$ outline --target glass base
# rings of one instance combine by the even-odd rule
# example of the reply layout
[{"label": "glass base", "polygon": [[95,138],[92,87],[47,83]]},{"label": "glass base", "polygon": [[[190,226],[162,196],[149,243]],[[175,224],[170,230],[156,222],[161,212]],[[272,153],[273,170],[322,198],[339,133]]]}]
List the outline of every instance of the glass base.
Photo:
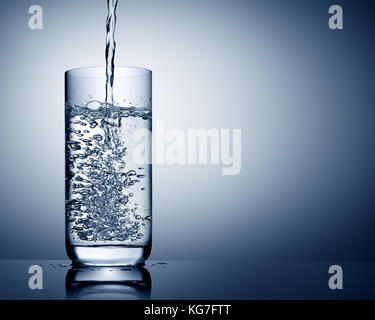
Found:
[{"label": "glass base", "polygon": [[74,264],[92,266],[116,266],[135,265],[140,266],[144,265],[145,261],[149,256],[151,251],[151,245],[141,247],[116,245],[116,246],[105,245],[97,246],[85,246],[67,245],[67,254]]}]

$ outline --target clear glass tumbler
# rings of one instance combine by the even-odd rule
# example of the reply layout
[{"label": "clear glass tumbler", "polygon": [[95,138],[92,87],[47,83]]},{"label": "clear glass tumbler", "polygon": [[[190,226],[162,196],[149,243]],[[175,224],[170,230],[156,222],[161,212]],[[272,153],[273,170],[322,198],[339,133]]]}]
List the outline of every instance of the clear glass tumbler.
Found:
[{"label": "clear glass tumbler", "polygon": [[65,167],[66,227],[66,247],[69,258],[76,264],[91,265],[142,265],[151,253],[151,218],[152,214],[151,179],[151,125],[152,121],[151,88],[151,70],[128,67],[115,67],[113,92],[114,104],[105,103],[106,87],[105,68],[97,68],[82,68],[70,70],[65,73],[65,152],[66,156]]}]

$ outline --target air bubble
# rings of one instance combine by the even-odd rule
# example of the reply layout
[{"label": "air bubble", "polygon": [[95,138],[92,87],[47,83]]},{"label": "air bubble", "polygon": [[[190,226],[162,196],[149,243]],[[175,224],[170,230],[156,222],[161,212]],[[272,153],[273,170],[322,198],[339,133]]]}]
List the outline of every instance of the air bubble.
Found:
[{"label": "air bubble", "polygon": [[87,103],[86,106],[89,110],[99,110],[102,104],[98,101],[91,101]]}]

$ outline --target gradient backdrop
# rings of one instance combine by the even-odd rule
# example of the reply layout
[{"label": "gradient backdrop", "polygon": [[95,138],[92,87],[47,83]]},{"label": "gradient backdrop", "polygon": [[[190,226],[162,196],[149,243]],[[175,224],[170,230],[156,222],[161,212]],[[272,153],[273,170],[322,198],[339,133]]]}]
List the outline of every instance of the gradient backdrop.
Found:
[{"label": "gradient backdrop", "polygon": [[[119,0],[118,13],[116,64],[146,67],[153,70],[153,121],[164,121],[167,128],[242,128],[242,170],[238,176],[221,176],[221,166],[155,165],[153,179],[153,259],[203,259],[238,260],[242,259],[329,260],[375,260],[375,229],[374,198],[375,182],[374,33],[375,7],[372,1],[188,0]],[[64,71],[75,67],[104,65],[106,0],[59,0],[9,1],[0,2],[1,59],[0,64],[1,104],[0,129],[0,258],[65,258],[64,237]],[[334,4],[342,5],[344,10],[344,30],[334,32],[328,28],[328,7]],[[28,7],[34,4],[41,5],[44,11],[44,30],[28,29]]]}]

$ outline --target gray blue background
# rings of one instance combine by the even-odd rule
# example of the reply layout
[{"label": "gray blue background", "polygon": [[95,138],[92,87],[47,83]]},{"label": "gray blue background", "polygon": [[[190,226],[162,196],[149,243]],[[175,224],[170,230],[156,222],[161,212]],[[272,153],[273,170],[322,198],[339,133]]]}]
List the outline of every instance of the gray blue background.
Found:
[{"label": "gray blue background", "polygon": [[[119,0],[118,13],[116,64],[146,67],[153,71],[153,121],[163,121],[168,128],[242,128],[242,170],[238,176],[221,176],[221,166],[155,165],[153,179],[153,259],[204,259],[234,261],[245,259],[316,260],[374,260],[374,210],[375,164],[374,141],[375,128],[374,91],[374,6],[371,1],[213,0],[145,0],[129,1]],[[64,71],[75,67],[104,65],[106,0],[47,0],[26,1],[19,0],[0,2],[0,33],[2,46],[0,64],[1,103],[0,130],[0,259],[66,259],[64,243]],[[334,32],[328,28],[328,7],[338,3],[344,8],[344,30]],[[44,11],[44,30],[28,29],[28,7],[34,4],[41,5]]]}]

